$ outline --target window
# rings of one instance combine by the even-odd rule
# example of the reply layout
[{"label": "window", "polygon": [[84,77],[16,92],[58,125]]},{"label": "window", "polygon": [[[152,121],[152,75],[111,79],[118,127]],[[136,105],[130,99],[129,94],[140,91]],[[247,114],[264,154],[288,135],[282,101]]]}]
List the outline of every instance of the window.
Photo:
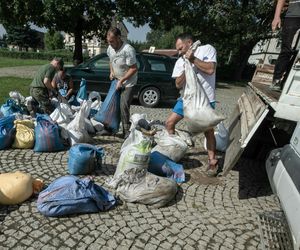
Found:
[{"label": "window", "polygon": [[110,69],[109,62],[109,57],[104,57],[100,58],[92,63],[91,66],[93,68],[100,70],[108,70]]},{"label": "window", "polygon": [[148,59],[148,62],[150,66],[150,68],[152,71],[156,71],[165,72],[167,71],[165,63],[161,60],[157,59]]}]

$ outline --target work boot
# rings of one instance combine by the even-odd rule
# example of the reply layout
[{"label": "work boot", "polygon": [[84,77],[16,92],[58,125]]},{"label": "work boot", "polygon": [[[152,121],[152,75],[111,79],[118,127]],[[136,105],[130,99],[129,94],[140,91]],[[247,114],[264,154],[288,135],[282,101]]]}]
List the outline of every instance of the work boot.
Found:
[{"label": "work boot", "polygon": [[272,85],[270,85],[270,89],[274,91],[280,92],[281,90],[281,81],[280,79],[277,79],[273,80]]}]

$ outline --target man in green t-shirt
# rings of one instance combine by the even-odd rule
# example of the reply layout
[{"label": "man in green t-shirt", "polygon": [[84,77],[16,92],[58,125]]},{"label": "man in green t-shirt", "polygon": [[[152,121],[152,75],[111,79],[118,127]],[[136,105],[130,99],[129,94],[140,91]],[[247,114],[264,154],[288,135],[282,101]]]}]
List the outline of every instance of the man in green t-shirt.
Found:
[{"label": "man in green t-shirt", "polygon": [[49,92],[54,90],[51,84],[51,82],[55,74],[58,70],[62,69],[64,64],[62,59],[60,58],[55,57],[50,63],[50,64],[43,65],[37,72],[31,84],[30,85],[30,94],[33,98],[35,102],[37,102],[39,106],[37,110],[33,109],[34,108],[30,105],[28,108],[31,113],[35,111],[48,114],[52,113],[54,109],[50,101],[49,94]]}]

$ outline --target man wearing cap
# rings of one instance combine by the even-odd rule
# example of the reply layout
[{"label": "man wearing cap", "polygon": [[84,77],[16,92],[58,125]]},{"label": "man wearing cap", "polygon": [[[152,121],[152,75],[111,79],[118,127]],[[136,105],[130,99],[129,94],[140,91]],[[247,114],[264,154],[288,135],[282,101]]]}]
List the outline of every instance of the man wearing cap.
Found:
[{"label": "man wearing cap", "polygon": [[[54,91],[56,90],[52,88],[51,82],[55,74],[58,70],[62,69],[64,64],[62,59],[60,58],[55,57],[50,63],[42,66],[37,72],[31,84],[30,85],[30,94],[33,98],[34,101],[38,103],[39,106],[37,112],[39,112],[49,114],[53,112],[54,108],[51,103],[49,97],[49,93],[50,91]],[[29,104],[28,109],[31,113],[32,115],[32,112],[37,111],[30,105]]]}]

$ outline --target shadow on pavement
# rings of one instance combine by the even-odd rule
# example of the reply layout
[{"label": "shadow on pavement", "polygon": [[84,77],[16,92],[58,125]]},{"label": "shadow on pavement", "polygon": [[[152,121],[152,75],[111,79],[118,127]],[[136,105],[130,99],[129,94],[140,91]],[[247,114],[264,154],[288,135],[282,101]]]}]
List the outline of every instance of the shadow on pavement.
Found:
[{"label": "shadow on pavement", "polygon": [[246,158],[241,158],[238,162],[233,169],[233,171],[239,171],[239,199],[246,199],[272,195],[273,193],[271,188],[269,182],[265,168],[264,161],[259,161]]}]

